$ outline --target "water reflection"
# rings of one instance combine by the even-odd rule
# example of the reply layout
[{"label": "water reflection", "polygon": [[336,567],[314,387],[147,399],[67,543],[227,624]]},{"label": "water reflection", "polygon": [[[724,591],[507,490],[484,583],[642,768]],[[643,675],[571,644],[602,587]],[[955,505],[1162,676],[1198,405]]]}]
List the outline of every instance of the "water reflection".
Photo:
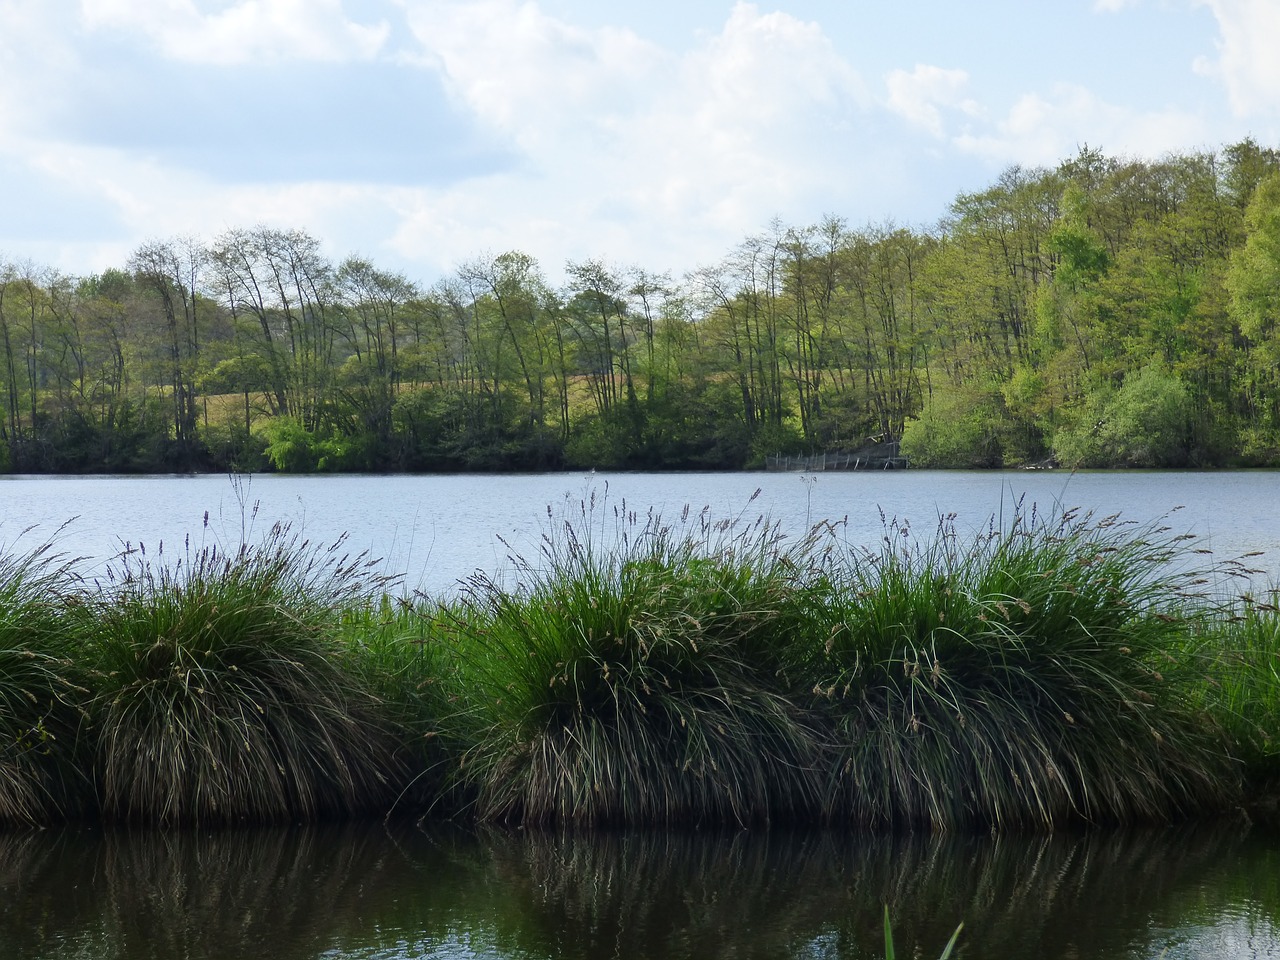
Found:
[{"label": "water reflection", "polygon": [[934,957],[960,919],[967,925],[959,957],[1127,958],[1204,956],[1259,957],[1280,953],[1280,838],[1228,828],[1042,837],[872,837],[831,833],[627,833],[586,835],[485,832],[368,825],[226,832],[105,832],[77,829],[0,835],[0,955],[13,960],[77,957],[110,958],[472,958],[841,958],[882,957],[881,909],[891,906],[900,956]]}]

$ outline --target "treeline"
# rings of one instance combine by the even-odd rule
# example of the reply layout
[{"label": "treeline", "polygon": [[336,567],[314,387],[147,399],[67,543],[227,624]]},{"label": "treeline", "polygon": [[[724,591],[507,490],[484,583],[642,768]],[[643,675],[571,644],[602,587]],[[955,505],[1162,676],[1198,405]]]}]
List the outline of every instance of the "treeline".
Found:
[{"label": "treeline", "polygon": [[356,256],[334,263],[307,232],[261,228],[232,230],[207,242],[184,238],[147,242],[120,267],[92,277],[69,277],[33,264],[0,259],[0,467],[15,472],[202,470],[490,470],[574,467],[731,469],[760,464],[766,455],[855,448],[872,439],[899,439],[915,465],[976,467],[1055,462],[1070,466],[1279,465],[1280,151],[1246,140],[1214,152],[1175,154],[1156,161],[1116,158],[1088,148],[1053,169],[1011,168],[984,191],[960,195],[935,229],[849,225],[835,216],[800,229],[775,222],[715,264],[679,277],[592,260],[568,263],[558,287],[525,252],[476,257],[428,288]]}]

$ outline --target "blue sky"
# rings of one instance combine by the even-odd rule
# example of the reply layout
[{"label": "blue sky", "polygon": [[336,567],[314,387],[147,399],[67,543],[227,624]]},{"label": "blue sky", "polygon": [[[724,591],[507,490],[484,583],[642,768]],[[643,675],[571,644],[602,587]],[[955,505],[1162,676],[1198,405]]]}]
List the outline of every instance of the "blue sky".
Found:
[{"label": "blue sky", "polygon": [[1009,165],[1053,165],[1086,144],[1116,155],[1156,158],[1169,151],[1214,149],[1249,135],[1274,147],[1280,133],[1280,0],[1003,0],[871,2],[867,0],[649,0],[626,3],[574,0],[0,0],[0,262],[29,260],[77,275],[120,265],[145,240],[181,236],[211,239],[226,229],[262,223],[310,230],[336,259],[355,252],[428,285],[468,258],[515,249],[532,254],[554,280],[567,260],[598,259],[677,273],[714,262],[775,218],[798,227],[834,213],[852,224],[932,225],[959,192],[984,189]]}]

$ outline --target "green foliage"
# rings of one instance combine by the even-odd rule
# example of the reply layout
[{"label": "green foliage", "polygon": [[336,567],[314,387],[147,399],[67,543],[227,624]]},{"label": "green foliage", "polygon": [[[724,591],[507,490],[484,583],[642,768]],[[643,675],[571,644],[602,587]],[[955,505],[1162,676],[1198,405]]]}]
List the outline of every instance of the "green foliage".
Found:
[{"label": "green foliage", "polygon": [[705,384],[668,383],[661,393],[644,402],[645,419],[642,437],[645,467],[668,469],[731,469],[742,463],[747,442],[745,425],[737,420],[731,408],[716,406],[716,393]]},{"label": "green foliage", "polygon": [[318,551],[277,526],[259,546],[244,546],[230,556],[210,547],[171,565],[126,553],[100,593],[84,608],[85,640],[93,659],[91,716],[99,797],[103,815],[116,820],[164,823],[284,822],[384,809],[398,768],[377,702],[357,679],[336,639],[341,609],[357,602],[372,581],[362,557],[352,560],[340,554],[341,544]]},{"label": "green foliage", "polygon": [[728,380],[699,383],[691,396],[678,396],[671,401],[680,404],[680,409],[671,411],[682,418],[681,425],[686,447],[693,454],[686,462],[691,468],[736,468],[747,461],[751,454],[751,437],[750,428],[740,407],[740,393]]},{"label": "green foliage", "polygon": [[555,469],[562,465],[563,439],[559,432],[544,425],[529,426],[523,419],[519,402],[510,396],[484,398],[468,395],[450,386],[433,386],[429,388],[404,392],[392,407],[392,421],[399,449],[398,467],[414,470],[536,470]]},{"label": "green foliage", "polygon": [[269,465],[264,450],[268,439],[260,433],[255,434],[245,430],[243,423],[232,422],[224,424],[211,424],[203,431],[203,437],[209,449],[210,457],[213,463],[228,471],[238,473],[250,473],[263,470]]},{"label": "green foliage", "polygon": [[438,388],[406,391],[395,401],[392,412],[393,424],[402,446],[401,462],[409,469],[424,470],[457,468],[461,462],[456,438],[461,435],[466,414],[463,398],[452,391]]},{"label": "green foliage", "polygon": [[147,470],[188,470],[203,464],[202,447],[194,442],[181,449],[168,436],[162,410],[154,401],[138,405],[125,400],[106,418],[88,405],[76,405],[66,410],[57,418],[42,416],[37,419],[37,427],[51,442],[39,445],[41,461],[30,463],[31,449],[23,449],[22,469],[57,472],[141,472]]},{"label": "green foliage", "polygon": [[1276,392],[1277,372],[1280,367],[1280,338],[1276,326],[1280,311],[1280,173],[1273,173],[1258,184],[1245,212],[1246,239],[1243,245],[1232,250],[1225,283],[1230,295],[1230,314],[1249,343],[1245,366],[1252,417],[1244,432],[1246,455],[1272,464],[1280,425],[1280,398]]},{"label": "green foliage", "polygon": [[258,356],[233,356],[217,362],[205,373],[200,382],[201,389],[210,394],[259,393],[270,385],[270,368],[265,358]]},{"label": "green foliage", "polygon": [[1280,608],[1276,606],[1277,595],[1273,590],[1268,601],[1248,596],[1232,616],[1217,619],[1210,627],[1216,661],[1209,672],[1214,680],[1204,687],[1204,706],[1227,727],[1235,743],[1235,754],[1244,762],[1247,775],[1256,782],[1280,778]]},{"label": "green foliage", "polygon": [[[378,465],[376,453],[377,437],[367,433],[358,433],[347,435],[318,430],[309,430],[293,417],[279,417],[268,422],[256,434],[262,446],[261,456],[277,471],[288,473],[333,472],[353,472],[373,469]],[[255,451],[252,444],[242,443],[243,455],[252,456]]]},{"label": "green foliage", "polygon": [[1247,236],[1244,246],[1233,251],[1226,283],[1231,296],[1231,309],[1243,332],[1272,357],[1276,356],[1275,325],[1280,313],[1280,174],[1273,174],[1258,185],[1245,214]]},{"label": "green foliage", "polygon": [[753,442],[749,428],[734,408],[735,397],[729,385],[704,383],[666,385],[661,395],[620,405],[606,415],[590,413],[574,420],[571,435],[564,448],[565,466],[599,469],[737,469],[749,462],[762,463],[765,453],[751,454],[751,450],[777,450],[779,444],[791,450],[804,444],[793,426],[760,426]]},{"label": "green foliage", "polygon": [[1244,465],[1253,466],[1264,466],[1280,462],[1280,423],[1274,426],[1264,423],[1255,423],[1241,428],[1237,449],[1239,458]]},{"label": "green foliage", "polygon": [[907,422],[901,442],[901,452],[915,468],[967,468],[1000,466],[1003,461],[1000,438],[994,433],[1000,421],[990,399],[962,390],[944,392],[940,390],[931,395],[918,418]]},{"label": "green foliage", "polygon": [[569,465],[594,469],[625,469],[647,465],[639,461],[644,453],[634,437],[642,428],[642,417],[639,412],[625,409],[620,411],[615,409],[604,415],[592,413],[581,418],[576,424],[572,436],[565,449],[565,458]]},{"label": "green foliage", "polygon": [[802,453],[806,448],[804,438],[794,423],[788,422],[781,423],[763,423],[758,425],[750,445],[751,455],[747,465],[758,468],[764,464],[766,457],[780,454],[785,456]]},{"label": "green foliage", "polygon": [[382,712],[397,733],[396,770],[403,774],[403,782],[398,783],[394,809],[455,813],[462,802],[450,794],[456,785],[452,768],[470,745],[458,735],[466,726],[459,718],[466,692],[459,655],[467,646],[461,639],[474,633],[465,607],[420,598],[416,601],[384,594],[357,607],[345,608],[342,617],[342,640],[361,683],[382,703]]},{"label": "green foliage", "polygon": [[363,433],[355,435],[332,435],[319,440],[315,445],[317,455],[316,470],[320,472],[347,472],[373,469],[376,465],[375,460],[376,437]]},{"label": "green foliage", "polygon": [[263,453],[273,468],[279,472],[294,473],[304,473],[316,470],[320,457],[318,438],[294,417],[278,417],[263,426],[260,431],[266,442]]},{"label": "green foliage", "polygon": [[1190,434],[1189,394],[1180,379],[1154,363],[1127,377],[1120,389],[1111,394],[1104,386],[1088,395],[1074,425],[1059,429],[1053,440],[1054,453],[1062,464],[1073,467],[1125,466],[1132,467],[1173,467],[1187,465]]},{"label": "green foliage", "polygon": [[75,583],[68,563],[47,543],[24,555],[6,555],[0,559],[0,738],[0,825],[43,822],[76,813],[85,796],[84,781],[78,777],[77,735],[86,694],[82,664],[78,662],[74,633],[64,612],[68,589]]},{"label": "green foliage", "polygon": [[1057,283],[1073,289],[1097,281],[1111,265],[1111,259],[1101,240],[1089,225],[1089,197],[1078,184],[1069,184],[1062,196],[1062,216],[1049,235],[1047,242],[1048,250],[1059,258],[1054,278]]}]

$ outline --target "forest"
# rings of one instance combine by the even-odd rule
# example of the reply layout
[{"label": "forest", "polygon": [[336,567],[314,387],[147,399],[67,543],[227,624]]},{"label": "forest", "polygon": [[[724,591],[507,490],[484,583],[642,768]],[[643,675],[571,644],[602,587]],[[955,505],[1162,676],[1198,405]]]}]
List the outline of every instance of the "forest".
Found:
[{"label": "forest", "polygon": [[1115,157],[1085,146],[1052,169],[1011,167],[983,190],[958,195],[938,222],[926,229],[888,223],[855,227],[834,214],[806,227],[773,222],[713,263],[676,276],[595,259],[567,263],[555,284],[533,256],[519,251],[472,256],[429,287],[355,255],[335,263],[308,232],[260,226],[230,230],[210,240],[184,237],[147,241],[120,266],[83,278],[0,254],[0,470],[8,472],[363,471],[481,471],[561,469],[736,469],[761,467],[769,455],[842,451],[890,440],[919,468],[1280,466],[1280,151],[1248,139],[1222,148],[1147,159]]}]

